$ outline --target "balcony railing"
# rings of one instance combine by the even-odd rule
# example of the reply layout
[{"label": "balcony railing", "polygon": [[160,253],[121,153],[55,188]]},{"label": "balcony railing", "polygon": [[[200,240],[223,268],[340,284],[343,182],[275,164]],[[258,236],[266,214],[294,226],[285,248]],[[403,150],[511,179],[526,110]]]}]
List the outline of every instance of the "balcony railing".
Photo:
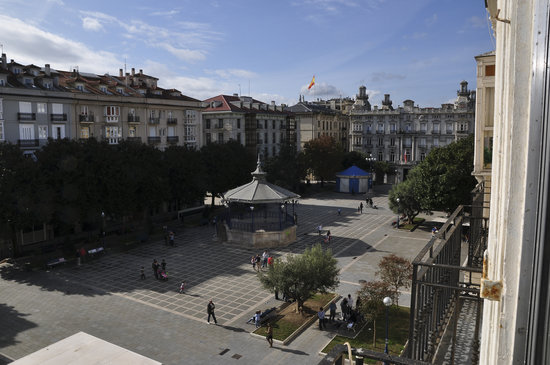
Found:
[{"label": "balcony railing", "polygon": [[157,144],[161,142],[161,137],[159,136],[148,136],[147,139],[148,143],[151,144]]},{"label": "balcony railing", "polygon": [[37,139],[19,139],[18,142],[19,147],[23,147],[21,148],[28,147],[38,147],[39,145],[39,140]]},{"label": "balcony railing", "polygon": [[104,116],[104,121],[107,123],[118,123],[119,120],[119,116],[117,115],[113,116]]},{"label": "balcony railing", "polygon": [[79,117],[79,122],[84,123],[92,123],[96,120],[95,119],[94,115],[80,114]]},{"label": "balcony railing", "polygon": [[383,134],[386,132],[383,130],[378,130],[377,129],[376,134]]},{"label": "balcony railing", "polygon": [[34,113],[17,113],[18,117],[18,120],[35,120],[36,118],[36,114]]},{"label": "balcony railing", "polygon": [[167,143],[174,144],[178,143],[179,141],[179,136],[167,136]]},{"label": "balcony railing", "polygon": [[67,121],[67,116],[64,112],[63,114],[50,114],[50,120],[53,121]]},{"label": "balcony railing", "polygon": [[440,134],[440,130],[434,130],[430,133],[432,134],[436,134],[439,135]]},{"label": "balcony railing", "polygon": [[177,124],[177,118],[167,118],[167,123],[168,125],[172,125]]},{"label": "balcony railing", "polygon": [[452,134],[455,133],[451,130],[448,130],[447,129],[446,134]]},{"label": "balcony railing", "polygon": [[140,123],[140,117],[132,114],[128,114],[128,123]]},{"label": "balcony railing", "polygon": [[159,124],[160,122],[160,117],[150,117],[149,120],[149,124]]},{"label": "balcony railing", "polygon": [[141,143],[142,140],[141,137],[127,137],[127,141],[130,141],[137,142]]},{"label": "balcony railing", "polygon": [[[479,360],[479,337],[482,308],[480,293],[479,279],[481,272],[482,256],[487,244],[488,219],[483,217],[483,189],[475,189],[472,207],[459,206],[439,231],[428,243],[413,262],[413,271],[411,293],[409,340],[406,355],[412,359],[437,363],[442,363],[443,358],[453,364],[456,356],[460,356],[461,363],[477,364]],[[462,244],[468,244],[468,259],[466,262],[461,255]],[[462,266],[463,261],[467,264]]]}]

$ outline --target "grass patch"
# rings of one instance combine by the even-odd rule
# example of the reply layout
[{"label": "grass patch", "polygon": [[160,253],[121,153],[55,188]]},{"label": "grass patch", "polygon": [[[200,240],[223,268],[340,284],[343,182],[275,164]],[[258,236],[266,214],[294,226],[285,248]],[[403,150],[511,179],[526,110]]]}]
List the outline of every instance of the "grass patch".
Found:
[{"label": "grass patch", "polygon": [[[273,338],[277,340],[284,341],[307,321],[316,316],[320,307],[325,307],[336,295],[332,293],[326,293],[324,294],[318,293],[304,303],[304,309],[302,313],[296,313],[295,311],[296,303],[286,303],[277,309],[277,316],[270,321],[273,327]],[[265,336],[267,323],[265,325],[255,330],[253,333],[263,336]]]},{"label": "grass patch", "polygon": [[[372,326],[371,322],[360,331],[355,339],[340,336],[336,336],[321,352],[327,353],[335,346],[339,344],[343,344],[348,341],[352,347],[368,349],[379,352],[384,352],[385,344],[385,328],[386,322],[385,313],[376,319],[376,343],[373,347],[373,335]],[[408,339],[410,309],[405,307],[400,307],[392,306],[389,311],[389,329],[388,350],[391,355],[399,355],[404,348],[405,344]],[[365,363],[375,364],[377,361],[365,359]]]}]

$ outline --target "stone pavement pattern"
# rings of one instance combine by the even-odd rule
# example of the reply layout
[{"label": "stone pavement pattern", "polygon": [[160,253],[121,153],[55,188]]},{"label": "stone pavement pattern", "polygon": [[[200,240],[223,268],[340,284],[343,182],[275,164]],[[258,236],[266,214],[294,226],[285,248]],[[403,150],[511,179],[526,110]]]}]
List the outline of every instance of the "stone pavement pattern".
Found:
[{"label": "stone pavement pattern", "polygon": [[[332,338],[331,333],[312,326],[287,346],[276,345],[270,350],[265,340],[248,335],[254,326],[244,324],[255,311],[279,304],[270,293],[262,288],[249,262],[250,256],[261,252],[220,244],[214,240],[212,226],[187,229],[176,236],[177,247],[166,247],[163,242],[152,242],[123,253],[109,254],[86,263],[79,268],[69,266],[47,272],[24,273],[5,270],[0,271],[0,328],[7,328],[0,336],[0,353],[17,359],[79,331],[83,331],[166,364],[202,363],[273,364],[293,363],[316,364],[320,359],[318,353]],[[319,225],[331,230],[333,238],[330,246],[341,268],[340,285],[336,290],[340,295],[354,294],[359,288],[359,280],[373,280],[378,261],[387,254],[393,253],[412,259],[429,239],[429,233],[422,231],[410,232],[392,229],[391,224],[396,216],[388,210],[385,196],[375,197],[376,210],[365,208],[360,215],[357,210],[361,197],[326,192],[311,199],[302,199],[296,209],[299,223],[298,241],[288,247],[270,251],[275,257],[302,253],[305,248],[322,241],[315,229]],[[154,280],[151,268],[152,258],[166,260],[169,280],[165,282]],[[206,325],[206,305],[209,299],[214,299],[219,326]],[[178,294],[179,284],[183,278],[187,284],[186,294]],[[141,266],[145,266],[146,280],[139,280]],[[409,299],[406,292],[399,301],[405,305]],[[342,215],[337,214],[338,207],[342,208]]]}]

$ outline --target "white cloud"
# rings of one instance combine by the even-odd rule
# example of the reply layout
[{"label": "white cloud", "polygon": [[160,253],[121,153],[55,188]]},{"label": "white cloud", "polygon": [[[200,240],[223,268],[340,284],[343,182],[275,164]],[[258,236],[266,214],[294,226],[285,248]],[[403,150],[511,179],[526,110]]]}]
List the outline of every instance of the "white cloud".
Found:
[{"label": "white cloud", "polygon": [[64,6],[65,5],[63,1],[61,0],[47,0],[48,3],[55,4],[60,6]]},{"label": "white cloud", "polygon": [[158,11],[150,13],[150,15],[155,16],[172,16],[177,14],[180,12],[177,10],[171,10],[169,11]]},{"label": "white cloud", "polygon": [[417,40],[425,38],[428,34],[425,32],[415,32],[411,34],[407,34],[402,37],[405,39],[410,39]]},{"label": "white cloud", "polygon": [[486,20],[480,17],[476,16],[473,16],[467,19],[467,24],[469,27],[476,28],[483,28],[487,26]]},{"label": "white cloud", "polygon": [[219,69],[215,70],[205,70],[205,73],[209,74],[213,74],[218,76],[224,79],[238,78],[243,79],[249,79],[256,78],[257,74],[251,71],[239,69]]},{"label": "white cloud", "polygon": [[172,45],[168,43],[161,43],[156,46],[164,49],[178,58],[184,61],[196,61],[205,59],[205,51],[197,50],[193,50],[181,48],[177,48]]},{"label": "white cloud", "polygon": [[96,31],[102,30],[103,26],[100,21],[97,18],[85,17],[83,18],[82,19],[82,25],[85,30]]},{"label": "white cloud", "polygon": [[48,62],[53,69],[69,70],[71,66],[78,66],[81,71],[102,74],[109,70],[116,70],[122,64],[113,53],[100,50],[94,50],[83,44],[42,30],[21,20],[0,14],[0,32],[5,45],[9,44],[9,57],[20,63],[42,65]]},{"label": "white cloud", "polygon": [[433,15],[425,20],[426,25],[430,26],[436,23],[438,19],[438,18],[437,14],[433,14]]},{"label": "white cloud", "polygon": [[300,94],[313,96],[317,98],[326,98],[341,97],[342,93],[336,86],[330,85],[326,83],[318,83],[316,82],[314,86],[310,89],[308,89],[309,84],[301,86]]}]

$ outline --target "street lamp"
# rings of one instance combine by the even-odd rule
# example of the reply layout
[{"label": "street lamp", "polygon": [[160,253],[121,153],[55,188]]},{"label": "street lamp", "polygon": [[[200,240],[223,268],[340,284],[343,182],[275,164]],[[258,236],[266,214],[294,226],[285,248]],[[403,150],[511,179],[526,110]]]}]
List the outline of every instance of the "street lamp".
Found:
[{"label": "street lamp", "polygon": [[284,204],[281,204],[279,213],[280,225],[280,229],[282,232],[282,225],[283,227],[282,221],[282,217],[284,210],[284,206],[285,208]]},{"label": "street lamp", "polygon": [[251,213],[252,223],[252,232],[254,232],[254,217],[253,213],[254,209],[254,206],[250,206]]},{"label": "street lamp", "polygon": [[104,211],[101,212],[102,222],[102,244],[104,247],[105,243],[105,215]]},{"label": "street lamp", "polygon": [[388,354],[388,345],[389,317],[389,308],[392,304],[392,300],[390,297],[386,297],[383,299],[383,303],[386,307],[386,331],[385,344],[385,348],[384,353],[387,354]]},{"label": "street lamp", "polygon": [[373,180],[373,169],[374,161],[376,160],[375,157],[374,158],[370,152],[368,156],[366,159],[367,162],[369,162],[369,166],[371,175],[371,185],[369,188],[369,189],[372,188]]},{"label": "street lamp", "polygon": [[400,199],[398,198],[396,198],[396,201],[398,205],[397,210],[397,219],[396,224],[397,222],[396,227],[398,230],[399,226],[399,221],[400,205],[399,206]]}]

